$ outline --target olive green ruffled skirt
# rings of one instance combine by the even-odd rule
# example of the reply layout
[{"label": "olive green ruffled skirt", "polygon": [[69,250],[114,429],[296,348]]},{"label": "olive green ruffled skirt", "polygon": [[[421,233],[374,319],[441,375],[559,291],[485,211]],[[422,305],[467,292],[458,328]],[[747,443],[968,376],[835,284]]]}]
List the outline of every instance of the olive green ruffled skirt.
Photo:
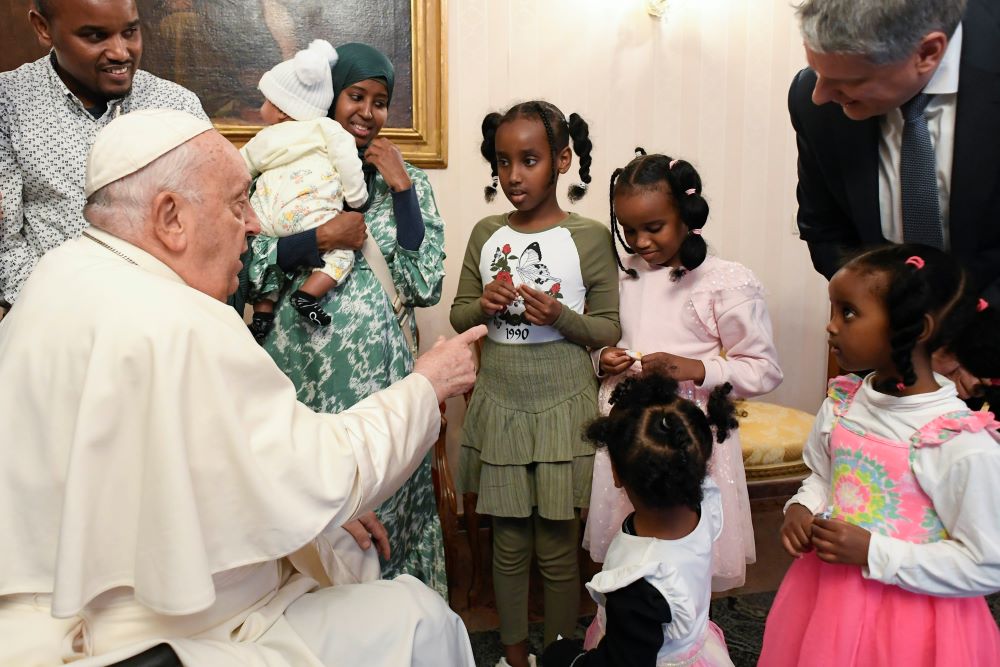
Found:
[{"label": "olive green ruffled skirt", "polygon": [[589,504],[595,447],[582,437],[586,425],[597,416],[597,383],[589,355],[583,347],[564,341],[527,345],[512,345],[496,343],[487,339],[484,344],[479,375],[466,415],[462,432],[459,483],[463,491],[478,493],[477,512],[496,516],[528,518],[536,506],[540,517],[552,520],[574,519],[574,508],[586,508]]}]

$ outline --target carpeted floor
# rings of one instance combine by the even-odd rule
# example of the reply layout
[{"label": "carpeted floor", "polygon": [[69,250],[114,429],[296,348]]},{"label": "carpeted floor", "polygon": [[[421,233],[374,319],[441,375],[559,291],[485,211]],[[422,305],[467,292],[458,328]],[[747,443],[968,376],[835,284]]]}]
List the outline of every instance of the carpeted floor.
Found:
[{"label": "carpeted floor", "polygon": [[[731,657],[736,667],[753,667],[757,661],[761,646],[765,619],[775,593],[759,593],[719,599],[712,601],[710,616],[724,631]],[[498,631],[486,631],[471,634],[472,647],[479,667],[494,667],[502,654]],[[530,641],[533,652],[537,653],[542,649],[542,624],[536,623],[530,626]],[[1000,593],[987,598],[994,617],[1000,625]],[[582,619],[577,631],[578,636],[582,637],[590,618]]]}]

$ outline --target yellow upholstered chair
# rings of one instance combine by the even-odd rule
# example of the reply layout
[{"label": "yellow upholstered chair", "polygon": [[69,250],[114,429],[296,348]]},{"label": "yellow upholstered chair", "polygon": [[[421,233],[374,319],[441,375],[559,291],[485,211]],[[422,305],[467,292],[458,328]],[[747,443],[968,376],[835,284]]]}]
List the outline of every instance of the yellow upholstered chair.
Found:
[{"label": "yellow upholstered chair", "polygon": [[814,415],[800,410],[761,401],[748,400],[739,402],[739,409],[741,413],[739,433],[748,484],[756,480],[771,480],[776,478],[803,477],[808,471],[802,460],[803,448],[814,421]]}]

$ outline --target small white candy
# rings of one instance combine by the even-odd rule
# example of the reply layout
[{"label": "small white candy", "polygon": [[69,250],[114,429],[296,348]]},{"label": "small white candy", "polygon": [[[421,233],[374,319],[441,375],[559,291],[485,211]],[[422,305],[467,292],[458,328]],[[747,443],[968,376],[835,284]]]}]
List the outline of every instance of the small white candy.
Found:
[{"label": "small white candy", "polygon": [[641,360],[643,353],[639,352],[628,349],[625,351],[626,355],[635,360]]}]

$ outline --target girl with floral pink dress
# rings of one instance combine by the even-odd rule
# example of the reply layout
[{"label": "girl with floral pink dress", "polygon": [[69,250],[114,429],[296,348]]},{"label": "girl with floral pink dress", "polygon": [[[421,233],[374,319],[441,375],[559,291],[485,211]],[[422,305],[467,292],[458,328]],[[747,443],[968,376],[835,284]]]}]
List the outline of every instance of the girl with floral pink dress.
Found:
[{"label": "girl with floral pink dress", "polygon": [[[782,378],[772,338],[772,329],[760,282],[746,266],[709,255],[701,233],[708,216],[708,205],[702,194],[700,175],[689,162],[636,150],[641,154],[611,177],[611,225],[628,255],[620,265],[619,282],[622,337],[617,346],[600,349],[592,354],[602,382],[598,395],[602,414],[610,412],[608,399],[619,381],[635,373],[661,372],[680,382],[681,395],[704,407],[711,390],[727,382],[733,386],[733,396],[746,399],[776,389]],[[735,431],[713,450],[708,472],[721,491],[724,525],[713,551],[712,591],[723,591],[744,584],[746,564],[755,561],[755,546],[739,436]],[[583,542],[594,560],[603,563],[610,543],[633,508],[624,492],[613,484],[607,450],[597,450],[589,513]]]},{"label": "girl with floral pink dress", "polygon": [[1000,666],[1000,632],[982,596],[1000,590],[1000,425],[989,412],[972,412],[957,396],[955,385],[932,371],[931,353],[944,348],[973,366],[998,359],[1000,320],[995,309],[975,297],[969,276],[949,255],[925,245],[900,245],[870,251],[849,262],[831,279],[829,290],[833,313],[827,329],[832,349],[842,369],[875,369],[863,379],[853,374],[833,380],[803,454],[812,473],[787,505],[781,537],[785,549],[797,558],[783,580],[767,620],[760,666],[804,666],[927,667],[951,665]]}]

